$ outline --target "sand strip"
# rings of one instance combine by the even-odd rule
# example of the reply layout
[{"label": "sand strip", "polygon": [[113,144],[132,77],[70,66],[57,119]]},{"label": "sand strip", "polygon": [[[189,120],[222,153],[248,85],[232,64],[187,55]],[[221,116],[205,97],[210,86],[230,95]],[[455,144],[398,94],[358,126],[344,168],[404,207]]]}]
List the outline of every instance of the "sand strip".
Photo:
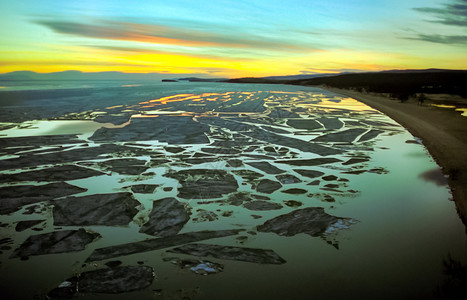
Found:
[{"label": "sand strip", "polygon": [[423,143],[437,163],[441,166],[444,174],[449,176],[448,182],[449,182],[458,213],[466,227],[467,225],[467,117],[460,116],[460,113],[453,110],[438,108],[428,105],[418,105],[417,103],[409,102],[402,103],[398,101],[382,96],[334,88],[326,88],[326,89],[339,94],[351,97],[368,105],[382,112],[403,126],[413,135],[421,139]]}]

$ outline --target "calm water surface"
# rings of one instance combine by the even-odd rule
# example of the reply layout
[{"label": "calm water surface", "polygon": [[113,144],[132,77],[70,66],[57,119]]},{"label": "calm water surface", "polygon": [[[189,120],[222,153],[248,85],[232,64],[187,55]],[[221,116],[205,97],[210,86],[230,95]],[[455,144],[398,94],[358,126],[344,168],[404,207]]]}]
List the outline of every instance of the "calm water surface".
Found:
[{"label": "calm water surface", "polygon": [[[156,277],[151,286],[139,291],[114,295],[98,294],[77,294],[76,299],[128,299],[136,297],[143,299],[290,299],[330,298],[427,299],[446,296],[453,289],[442,263],[450,257],[465,265],[467,261],[465,229],[457,216],[448,186],[444,182],[439,168],[421,144],[403,128],[386,116],[359,102],[321,89],[293,86],[208,83],[174,83],[131,86],[133,96],[128,103],[110,90],[118,87],[99,86],[109,94],[99,97],[102,101],[91,108],[81,107],[72,99],[74,110],[47,120],[9,123],[11,128],[0,131],[3,138],[76,134],[82,143],[66,145],[73,149],[85,149],[106,142],[147,150],[149,154],[133,153],[117,156],[143,160],[148,168],[141,175],[125,175],[105,168],[101,163],[110,158],[104,156],[86,160],[84,165],[107,174],[66,182],[89,190],[76,196],[129,191],[129,186],[137,184],[158,184],[155,192],[150,194],[132,193],[141,204],[138,213],[127,226],[53,226],[53,206],[48,201],[39,203],[41,209],[27,215],[28,204],[11,213],[0,215],[2,238],[11,238],[10,248],[1,253],[0,280],[4,294],[20,298],[42,297],[66,279],[85,271],[106,268],[104,263],[111,260],[121,260],[125,266],[143,264],[154,268]],[[240,234],[204,241],[200,243],[272,250],[287,262],[279,265],[264,264],[169,253],[164,249],[129,255],[85,264],[85,260],[95,249],[154,238],[139,231],[152,207],[152,201],[173,196],[190,207],[191,217],[179,233],[202,230],[245,229]],[[212,199],[204,199],[199,195],[189,200],[178,194],[184,185],[176,179],[164,176],[171,172],[202,169],[223,170],[233,175],[238,184],[237,192],[268,197],[268,201],[282,205],[282,209],[258,211],[227,203],[228,194]],[[275,217],[308,207],[323,207],[327,214],[352,219],[352,224],[343,228],[331,228],[315,237],[302,233],[290,236],[259,232],[256,227]],[[101,238],[87,245],[85,250],[67,253],[31,256],[27,261],[9,257],[29,236],[67,229],[82,228],[102,234]],[[162,118],[189,118],[208,126],[206,143],[184,143],[190,136],[175,142],[129,137],[127,129],[140,130],[135,124],[146,118]],[[282,184],[281,188],[270,193],[257,192],[257,184],[260,179],[278,180],[276,176],[247,164],[264,161],[294,176],[301,182]],[[200,259],[223,264],[223,272],[206,276],[199,275],[163,259],[169,257]],[[216,161],[189,163],[184,159],[205,152],[208,145],[213,145],[217,141],[231,141],[239,153],[226,155],[221,148],[215,155]],[[313,159],[322,157],[335,158],[340,161],[314,166],[298,166],[279,162],[283,160]],[[302,148],[300,142],[313,143],[340,153],[324,155]],[[18,221],[39,219],[46,222],[21,232],[14,231]],[[261,178],[252,183],[234,171],[249,170],[259,173]],[[315,178],[303,177],[296,169],[320,171],[324,174]],[[0,165],[25,153],[2,153]],[[200,218],[200,209],[214,213],[218,217],[211,221]],[[42,184],[46,182],[2,182],[0,187],[29,184]],[[52,145],[34,143],[29,151],[45,150]],[[1,174],[11,174],[25,171],[22,167],[14,169],[2,168]],[[335,136],[348,130],[362,130],[357,136]],[[290,188],[304,189],[307,193],[299,194],[283,193]],[[184,148],[182,155],[168,151],[170,145]],[[244,163],[233,167],[226,162],[234,157]],[[292,120],[312,120],[305,129]],[[150,162],[162,157],[170,159],[165,164],[155,164]],[[288,207],[284,201],[300,201],[300,207]],[[40,164],[26,170],[47,169],[51,164]],[[269,152],[267,147],[284,148],[282,154]],[[111,125],[113,119],[123,115],[129,119]],[[361,158],[359,163],[343,164],[351,158]],[[245,137],[258,147],[252,148],[244,143]],[[100,123],[92,120],[99,116],[108,116]],[[79,156],[71,164],[84,163]],[[370,132],[376,133],[367,139],[363,137]],[[231,212],[231,216],[223,217],[222,212]],[[205,200],[218,200],[207,205]],[[335,125],[325,124],[332,119]],[[157,158],[150,151],[161,154]]]}]

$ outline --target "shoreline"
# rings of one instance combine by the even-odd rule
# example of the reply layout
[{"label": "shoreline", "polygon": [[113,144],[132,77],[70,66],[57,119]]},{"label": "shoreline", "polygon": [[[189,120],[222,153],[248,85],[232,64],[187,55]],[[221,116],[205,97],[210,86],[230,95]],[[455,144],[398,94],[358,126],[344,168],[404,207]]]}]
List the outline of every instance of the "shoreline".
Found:
[{"label": "shoreline", "polygon": [[423,144],[436,162],[441,167],[443,174],[448,175],[448,183],[451,190],[453,199],[455,203],[457,212],[463,223],[467,226],[467,117],[460,116],[460,113],[453,110],[434,107],[429,105],[418,105],[417,103],[409,102],[402,103],[383,96],[329,87],[321,87],[332,92],[353,98],[374,108],[385,114],[408,130],[413,135],[421,139]]}]

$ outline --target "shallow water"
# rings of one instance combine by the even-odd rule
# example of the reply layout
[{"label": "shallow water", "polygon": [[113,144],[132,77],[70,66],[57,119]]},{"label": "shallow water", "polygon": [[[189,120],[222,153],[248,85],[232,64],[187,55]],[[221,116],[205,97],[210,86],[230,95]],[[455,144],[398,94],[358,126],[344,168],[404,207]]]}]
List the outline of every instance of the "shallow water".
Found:
[{"label": "shallow water", "polygon": [[75,121],[59,121],[53,120],[51,121],[39,121],[23,122],[20,126],[5,130],[1,132],[1,135],[7,137],[17,137],[40,136],[50,135],[71,134],[82,134],[90,132],[93,132],[99,128],[103,127],[103,125],[92,121],[84,121],[79,120]]},{"label": "shallow water", "polygon": [[[178,94],[170,90],[167,94],[127,105],[107,103],[102,107],[78,115],[82,120],[70,120],[34,121],[34,130],[23,123],[0,133],[13,137],[48,134],[45,138],[2,147],[3,158],[0,162],[4,175],[43,169],[56,165],[78,165],[103,172],[103,175],[65,181],[70,184],[89,189],[78,196],[129,191],[141,204],[138,212],[127,225],[113,226],[92,225],[78,226],[54,226],[53,204],[47,200],[19,207],[14,211],[0,216],[2,237],[9,237],[13,240],[1,255],[1,281],[4,294],[19,297],[44,296],[66,279],[85,271],[103,268],[106,261],[119,260],[125,265],[137,266],[139,262],[154,268],[156,276],[151,286],[142,290],[114,295],[81,293],[74,297],[124,299],[135,297],[174,299],[188,297],[195,299],[267,299],[352,298],[367,296],[375,298],[433,298],[446,295],[453,289],[446,282],[451,278],[443,273],[443,262],[450,256],[463,264],[467,263],[465,229],[456,214],[449,189],[444,183],[439,168],[424,148],[403,128],[377,111],[357,101],[321,89],[289,86],[205,84],[194,85],[190,92],[185,83]],[[153,200],[172,197],[189,206],[190,218],[178,234],[204,230],[245,229],[238,234],[202,241],[198,243],[272,250],[287,262],[283,264],[266,264],[166,252],[170,247],[84,263],[96,249],[155,238],[139,231],[152,208]],[[80,228],[97,232],[103,237],[88,244],[84,250],[66,253],[29,256],[27,260],[9,257],[29,236],[62,230]],[[276,217],[309,207],[322,207],[327,214],[352,220],[347,226],[331,225],[315,236],[303,233],[287,236],[259,231],[257,227]],[[267,202],[281,205],[281,209],[257,211],[228,201],[235,195],[230,191],[210,198],[221,183],[226,185],[230,175],[239,186],[233,189],[252,199],[257,195],[270,198]],[[171,257],[206,260],[224,265],[221,273],[202,276],[163,259]],[[247,164],[266,161],[286,174],[294,175],[301,182],[287,183],[270,193],[258,191],[260,179],[280,181],[272,169],[259,169]],[[146,169],[127,175],[117,166],[107,163],[111,158],[139,158]],[[102,154],[87,154],[90,148],[109,143],[128,147]],[[206,190],[201,185],[208,176],[205,169],[226,172],[224,178],[207,178],[219,183]],[[89,120],[103,115],[107,123],[123,114],[130,120],[118,126],[106,126]],[[79,134],[66,143],[67,149],[58,148],[48,137],[62,134]],[[14,231],[17,221],[42,219],[46,221],[22,232]],[[144,194],[131,191],[130,186],[137,184],[157,184],[155,193]],[[4,182],[0,186],[46,183],[36,174],[30,181]],[[332,162],[305,167],[303,159],[334,158]],[[249,179],[241,176],[242,169],[257,172],[261,178]],[[315,178],[304,176],[296,169],[323,172]],[[58,159],[53,155],[73,150],[77,153]],[[214,220],[203,218],[201,209],[215,214]],[[283,193],[292,188],[306,190],[303,194]],[[302,204],[298,207],[286,206],[290,199]],[[25,214],[29,206],[38,205],[32,214]],[[190,181],[199,184],[199,189],[189,189]],[[231,158],[240,161],[239,165],[228,165]],[[184,169],[195,173],[183,178]],[[50,127],[51,122],[64,125]],[[180,151],[166,146],[177,146]],[[358,159],[349,165],[349,159]],[[301,165],[292,162],[302,160]]]}]

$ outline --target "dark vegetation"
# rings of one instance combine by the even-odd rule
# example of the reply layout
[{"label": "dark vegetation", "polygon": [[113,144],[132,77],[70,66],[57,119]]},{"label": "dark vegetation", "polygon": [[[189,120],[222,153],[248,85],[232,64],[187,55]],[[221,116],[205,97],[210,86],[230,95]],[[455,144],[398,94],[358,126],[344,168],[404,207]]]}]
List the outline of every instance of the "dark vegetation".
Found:
[{"label": "dark vegetation", "polygon": [[459,261],[452,258],[450,254],[448,254],[447,258],[443,260],[443,272],[446,276],[445,280],[437,287],[434,292],[437,299],[466,299],[467,293],[467,266],[463,264]]},{"label": "dark vegetation", "polygon": [[259,83],[271,83],[318,86],[323,85],[337,88],[348,89],[352,89],[361,92],[388,93],[392,97],[404,101],[417,94],[423,93],[428,94],[441,93],[458,95],[463,97],[467,97],[467,71],[461,70],[446,70],[431,69],[427,70],[386,71],[380,72],[343,74],[334,76],[326,76],[307,79],[291,80],[274,80],[263,78],[247,78],[233,79],[228,82]]},{"label": "dark vegetation", "polygon": [[352,88],[358,91],[363,91],[381,93],[388,93],[397,98],[403,100],[416,93],[441,93],[454,94],[467,97],[467,71],[456,71],[440,70],[438,71],[412,72],[408,71],[404,72],[387,72],[371,73],[347,74],[329,77],[322,77],[303,80],[297,80],[288,83],[303,85],[326,85],[334,87],[348,89]]}]

